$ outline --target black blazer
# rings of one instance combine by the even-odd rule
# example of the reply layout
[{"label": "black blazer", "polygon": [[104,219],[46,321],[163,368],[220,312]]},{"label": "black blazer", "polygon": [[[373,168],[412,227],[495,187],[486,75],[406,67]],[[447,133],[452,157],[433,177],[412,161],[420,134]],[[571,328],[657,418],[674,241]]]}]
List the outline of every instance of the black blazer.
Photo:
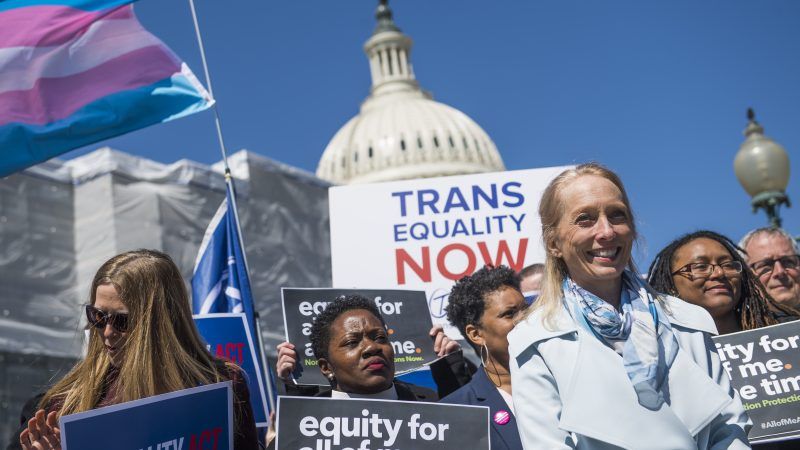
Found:
[{"label": "black blazer", "polygon": [[[482,406],[490,407],[490,441],[492,450],[523,450],[515,417],[496,387],[487,376],[482,366],[473,375],[472,380],[467,384],[440,401],[442,403]],[[501,425],[494,421],[495,414],[500,411],[506,411],[510,416],[510,420],[506,424]]]},{"label": "black blazer", "polygon": [[[432,402],[436,402],[438,398],[437,394],[433,391],[427,388],[403,382],[396,379],[394,381],[394,386],[398,396],[397,400],[410,401]],[[327,390],[316,393],[315,397],[331,397],[332,390]]]}]

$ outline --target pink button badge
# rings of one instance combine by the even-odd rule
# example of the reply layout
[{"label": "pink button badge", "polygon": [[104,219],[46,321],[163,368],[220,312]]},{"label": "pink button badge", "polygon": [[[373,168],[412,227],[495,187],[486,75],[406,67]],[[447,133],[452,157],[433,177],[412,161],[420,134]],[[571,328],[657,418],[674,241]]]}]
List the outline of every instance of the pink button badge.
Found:
[{"label": "pink button badge", "polygon": [[510,417],[511,417],[509,412],[504,410],[499,410],[499,411],[495,413],[493,418],[494,422],[500,425],[504,425],[508,423],[510,421]]}]

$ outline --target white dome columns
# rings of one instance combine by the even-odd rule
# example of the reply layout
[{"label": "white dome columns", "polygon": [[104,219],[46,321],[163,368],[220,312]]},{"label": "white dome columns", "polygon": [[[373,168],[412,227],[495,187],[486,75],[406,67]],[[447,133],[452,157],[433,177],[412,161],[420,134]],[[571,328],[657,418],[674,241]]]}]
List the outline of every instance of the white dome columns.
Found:
[{"label": "white dome columns", "polygon": [[377,25],[372,35],[363,47],[369,61],[372,83],[369,95],[361,105],[360,112],[343,126],[333,137],[324,151],[317,170],[317,176],[337,184],[364,183],[505,170],[498,150],[486,132],[461,111],[433,100],[432,96],[421,89],[416,79],[410,57],[412,42],[394,23],[386,0],[382,0],[376,12]]},{"label": "white dome columns", "polygon": [[397,31],[384,31],[372,36],[365,45],[364,49],[369,58],[372,81],[371,94],[376,95],[392,91],[391,84],[398,82],[414,88],[417,87],[412,65],[409,56],[413,40]]}]

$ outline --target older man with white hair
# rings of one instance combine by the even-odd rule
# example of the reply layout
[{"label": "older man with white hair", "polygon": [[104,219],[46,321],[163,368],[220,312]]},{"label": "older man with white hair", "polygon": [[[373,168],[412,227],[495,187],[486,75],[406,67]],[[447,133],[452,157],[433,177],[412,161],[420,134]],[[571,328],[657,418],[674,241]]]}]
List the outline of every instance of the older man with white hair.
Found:
[{"label": "older man with white hair", "polygon": [[[746,234],[740,242],[739,246],[745,251],[748,264],[764,286],[769,294],[776,303],[800,309],[800,259],[797,241],[785,230],[778,228],[765,227],[754,230]],[[798,317],[789,315],[780,311],[774,311],[779,321],[784,322],[798,319]]]}]

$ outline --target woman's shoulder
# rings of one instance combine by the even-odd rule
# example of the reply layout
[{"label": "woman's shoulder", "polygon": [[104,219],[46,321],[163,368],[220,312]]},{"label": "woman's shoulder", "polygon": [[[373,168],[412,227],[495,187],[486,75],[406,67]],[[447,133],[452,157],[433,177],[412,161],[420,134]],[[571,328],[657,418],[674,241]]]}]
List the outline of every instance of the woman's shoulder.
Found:
[{"label": "woman's shoulder", "polygon": [[394,383],[398,396],[398,400],[431,402],[435,402],[438,400],[438,396],[436,392],[425,387],[408,383],[395,379]]},{"label": "woman's shoulder", "polygon": [[523,319],[519,321],[508,335],[509,349],[509,354],[513,357],[521,353],[530,347],[543,341],[556,337],[575,332],[577,329],[577,325],[565,308],[560,307],[549,316],[549,317],[543,308],[535,308]]},{"label": "woman's shoulder", "polygon": [[441,403],[449,403],[455,405],[472,405],[476,403],[475,393],[472,387],[475,380],[473,375],[473,379],[468,383],[454,391],[438,402]]},{"label": "woman's shoulder", "polygon": [[228,379],[235,382],[239,380],[247,377],[247,375],[243,368],[230,360],[222,358],[214,358],[213,361],[216,371],[224,378]]},{"label": "woman's shoulder", "polygon": [[[394,388],[398,396],[397,400],[410,401],[436,402],[438,400],[438,396],[436,392],[425,387],[405,382],[395,379],[394,382]],[[313,395],[313,397],[328,398],[332,397],[332,390],[322,390]]]},{"label": "woman's shoulder", "polygon": [[713,319],[710,315],[707,310],[697,305],[692,304],[674,296],[664,295],[663,298],[664,304],[668,318],[671,324],[694,331],[700,331],[714,335],[718,334],[716,326]]},{"label": "woman's shoulder", "polygon": [[232,382],[233,388],[239,397],[246,392],[249,398],[248,375],[241,367],[234,363],[226,360],[217,360],[216,363],[218,372],[223,380],[228,380]]}]

